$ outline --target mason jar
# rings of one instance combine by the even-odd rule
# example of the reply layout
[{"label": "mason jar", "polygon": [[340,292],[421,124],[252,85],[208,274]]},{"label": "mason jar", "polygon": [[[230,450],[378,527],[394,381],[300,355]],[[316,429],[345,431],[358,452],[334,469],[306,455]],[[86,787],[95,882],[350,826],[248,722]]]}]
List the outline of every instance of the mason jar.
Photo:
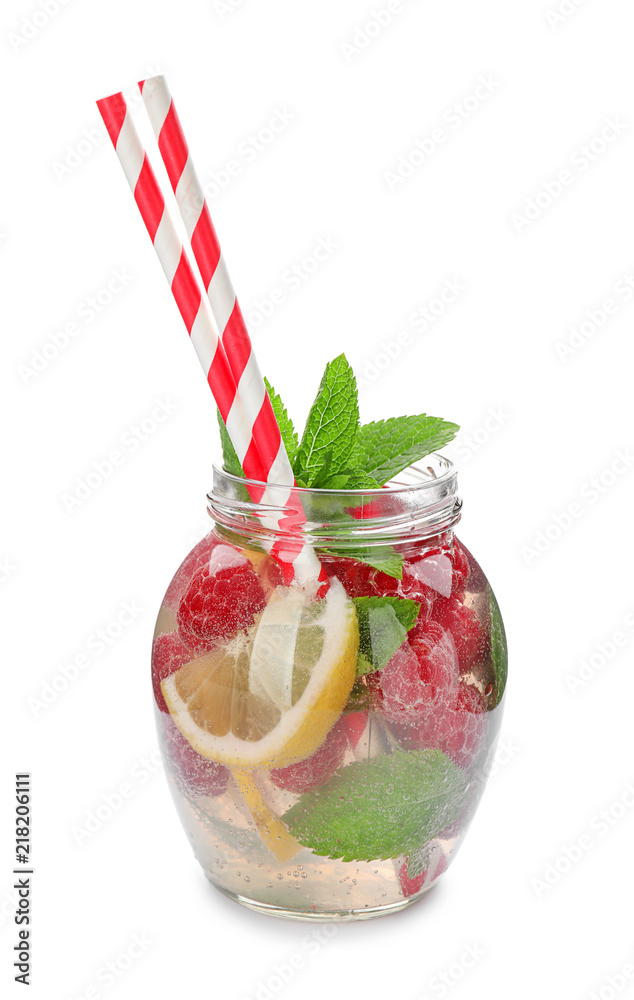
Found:
[{"label": "mason jar", "polygon": [[[207,878],[226,895],[256,910],[278,916],[323,920],[362,919],[397,911],[421,898],[443,877],[462,842],[481,797],[493,759],[503,707],[507,668],[506,637],[495,596],[478,562],[453,534],[461,514],[455,469],[447,459],[435,454],[382,489],[364,492],[293,489],[249,483],[216,467],[208,504],[213,527],[179,567],[162,602],[153,643],[152,678],[158,734],[169,784],[183,827]],[[298,543],[319,557],[320,577],[307,581],[278,556]]]}]

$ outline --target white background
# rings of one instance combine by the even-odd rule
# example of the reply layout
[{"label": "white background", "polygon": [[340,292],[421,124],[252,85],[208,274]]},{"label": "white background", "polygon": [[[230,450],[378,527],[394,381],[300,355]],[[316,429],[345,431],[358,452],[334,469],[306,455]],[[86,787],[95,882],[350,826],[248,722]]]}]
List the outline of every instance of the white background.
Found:
[{"label": "white background", "polygon": [[[558,22],[555,0],[410,0],[363,49],[351,47],[383,0],[236,0],[225,9],[209,0],[68,0],[46,17],[35,0],[9,0],[2,5],[2,206],[1,210],[3,467],[0,606],[3,616],[0,963],[13,996],[12,849],[14,773],[32,770],[34,799],[33,996],[50,1000],[146,997],[259,998],[506,996],[520,998],[634,995],[634,981],[618,976],[634,955],[625,905],[634,876],[632,726],[633,560],[632,299],[620,279],[634,272],[632,9],[628,0],[566,0]],[[264,370],[301,424],[325,363],[344,349],[360,377],[363,419],[424,410],[462,423],[462,439],[447,451],[459,461],[464,512],[461,536],[483,564],[499,596],[510,638],[511,671],[500,761],[461,854],[440,887],[415,908],[386,919],[343,927],[317,951],[310,927],[250,915],[207,886],[180,827],[163,777],[157,768],[148,670],[153,618],[173,570],[206,528],[205,498],[218,445],[212,401],[112,148],[100,128],[94,101],[155,72],[167,73]],[[112,449],[124,450],[126,462],[79,504],[67,499]],[[293,292],[282,276],[310,256],[319,238],[336,241],[337,251]],[[459,279],[465,290],[427,329],[411,324],[449,280]],[[96,833],[81,837],[87,818],[124,781],[133,795]],[[124,955],[136,934],[153,943],[110,987],[98,982],[99,969]],[[400,182],[385,176],[439,127],[447,138]],[[244,144],[281,110],[295,116],[265,149],[247,158]],[[136,602],[135,620],[101,653],[95,652],[95,631],[116,621],[124,602]],[[42,692],[82,654],[89,661],[66,689],[41,706]],[[475,93],[482,76],[493,90],[458,128],[451,108]],[[87,299],[108,287],[114,270],[126,272],[126,287],[93,315]],[[133,452],[122,437],[148,417],[151,432]],[[240,171],[215,198],[213,179],[234,158]],[[258,311],[277,287],[287,299],[265,323]],[[304,964],[282,988],[275,975],[296,954]],[[387,366],[381,354],[404,331],[408,347]],[[622,134],[594,142],[591,162],[581,150],[602,134],[608,118]],[[169,401],[170,417],[152,426],[156,400]],[[484,953],[469,970],[460,959],[469,945]],[[66,343],[60,331],[74,321],[77,335]],[[616,303],[612,315],[601,315],[606,297]],[[540,194],[531,222],[520,219]]]}]

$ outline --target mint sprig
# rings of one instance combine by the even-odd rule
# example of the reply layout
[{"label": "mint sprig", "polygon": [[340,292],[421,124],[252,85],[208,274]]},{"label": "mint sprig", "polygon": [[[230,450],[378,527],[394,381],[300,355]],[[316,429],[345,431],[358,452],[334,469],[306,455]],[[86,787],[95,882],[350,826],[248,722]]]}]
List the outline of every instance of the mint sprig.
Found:
[{"label": "mint sprig", "polygon": [[410,465],[423,459],[451,441],[459,430],[458,425],[426,414],[396,417],[363,425],[359,423],[357,382],[343,353],[327,366],[314,403],[311,409],[303,436],[294,460],[294,471],[297,481],[308,487],[333,490],[363,490],[378,489]]},{"label": "mint sprig", "polygon": [[[343,354],[327,365],[314,403],[310,411],[294,464],[294,474],[310,487],[323,478],[324,469],[328,469],[328,476],[337,475],[348,466],[348,459],[356,443],[359,424],[358,394],[355,376],[346,358]],[[323,484],[321,488],[329,488]]]},{"label": "mint sprig", "polygon": [[[345,355],[341,354],[327,365],[300,441],[282,399],[267,380],[266,385],[298,486],[325,491],[367,491],[378,490],[401,471],[450,442],[459,430],[458,425],[425,414],[392,418],[361,425],[359,419],[357,381]],[[338,550],[335,543],[328,547],[329,554],[352,557],[396,579],[402,579],[403,556],[390,546],[360,546],[354,549]],[[219,417],[225,469],[235,475],[244,475],[223,422]]]},{"label": "mint sprig", "polygon": [[353,763],[343,768],[325,785],[316,791],[305,793],[295,805],[283,815],[283,821],[297,840],[320,856],[347,861],[389,860],[419,851],[459,815],[468,781],[466,774],[439,749],[406,752],[398,750],[391,754]]},{"label": "mint sprig", "polygon": [[[459,430],[458,425],[426,414],[396,417],[360,425],[359,418],[357,381],[345,355],[341,354],[327,365],[300,441],[280,396],[265,378],[265,382],[285,447],[292,465],[297,484],[303,487],[326,490],[353,491],[378,489],[410,465],[423,459],[451,441]],[[238,460],[223,423],[219,418],[225,467],[234,474],[241,474]]]},{"label": "mint sprig", "polygon": [[420,604],[412,600],[389,596],[381,597],[364,597],[353,599],[358,620],[360,637],[357,677],[382,669],[402,645],[417,619],[420,611]]},{"label": "mint sprig", "polygon": [[415,462],[419,461],[452,441],[459,430],[458,426],[442,419],[421,414],[417,416],[396,417],[363,425],[359,428],[354,456],[355,463],[367,470],[368,474],[383,485],[400,472]]}]

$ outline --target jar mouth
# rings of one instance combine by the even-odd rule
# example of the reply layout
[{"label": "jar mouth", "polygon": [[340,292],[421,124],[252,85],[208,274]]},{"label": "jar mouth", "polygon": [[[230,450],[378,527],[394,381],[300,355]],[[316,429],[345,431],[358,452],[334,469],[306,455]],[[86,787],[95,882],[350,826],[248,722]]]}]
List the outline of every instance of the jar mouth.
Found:
[{"label": "jar mouth", "polygon": [[457,494],[457,472],[452,462],[440,454],[432,454],[394,477],[385,487],[371,490],[330,490],[262,483],[237,477],[215,466],[213,487],[208,496],[208,511],[216,523],[232,533],[270,539],[300,535],[310,544],[317,547],[358,548],[361,539],[364,546],[395,544],[399,542],[423,540],[453,528],[460,521],[462,503]]},{"label": "jar mouth", "polygon": [[[384,486],[376,489],[358,490],[332,490],[307,487],[293,486],[292,491],[300,497],[304,494],[311,494],[331,496],[341,496],[384,495],[388,490],[392,495],[401,491],[422,490],[429,489],[445,480],[457,475],[455,465],[444,456],[438,453],[432,453],[421,462],[410,466],[392,479]],[[213,464],[214,488],[215,490],[219,477],[238,485],[271,491],[289,491],[291,487],[275,483],[267,484],[260,481],[243,478],[229,473],[219,465]]]}]

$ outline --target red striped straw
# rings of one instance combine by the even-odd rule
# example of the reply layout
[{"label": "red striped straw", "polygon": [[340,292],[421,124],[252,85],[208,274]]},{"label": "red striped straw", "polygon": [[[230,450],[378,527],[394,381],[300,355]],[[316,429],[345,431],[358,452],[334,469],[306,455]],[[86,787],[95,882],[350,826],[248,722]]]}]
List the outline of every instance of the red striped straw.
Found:
[{"label": "red striped straw", "polygon": [[122,94],[118,93],[97,102],[101,114],[122,166],[172,292],[234,446],[248,478],[262,479],[263,465],[259,454],[253,446],[249,423],[236,391],[234,378],[207,303],[165,204],[164,198]]},{"label": "red striped straw", "polygon": [[[224,325],[226,341],[221,340],[189,259],[176,231],[157,180],[121,92],[96,102],[124,171],[166,277],[246,476],[262,483],[275,483],[288,488],[286,504],[293,494],[294,478],[270,401],[254,355],[248,334],[224,264],[218,269],[221,258],[217,238],[209,217],[209,229],[195,226],[192,231],[200,234],[191,241],[198,262],[211,259],[216,250],[206,249],[210,230],[217,248],[215,274],[226,275],[229,289],[218,278],[217,309],[233,295],[233,307]],[[302,585],[316,578],[325,583],[326,576],[313,550],[299,536],[286,538],[274,546],[275,553],[287,569],[287,583],[294,578]],[[295,500],[296,512],[271,523],[269,527],[296,529],[306,522],[300,504]],[[244,404],[248,400],[248,416]],[[261,399],[260,382],[264,395]],[[262,490],[256,498],[262,499]]]},{"label": "red striped straw", "polygon": [[257,443],[267,470],[265,481],[289,486],[294,485],[294,474],[281,438],[279,427],[253,350],[252,343],[232,283],[203,191],[197,176],[181,124],[164,76],[157,76],[138,83],[159,148],[198,266],[247,417],[251,421],[253,438]]}]

